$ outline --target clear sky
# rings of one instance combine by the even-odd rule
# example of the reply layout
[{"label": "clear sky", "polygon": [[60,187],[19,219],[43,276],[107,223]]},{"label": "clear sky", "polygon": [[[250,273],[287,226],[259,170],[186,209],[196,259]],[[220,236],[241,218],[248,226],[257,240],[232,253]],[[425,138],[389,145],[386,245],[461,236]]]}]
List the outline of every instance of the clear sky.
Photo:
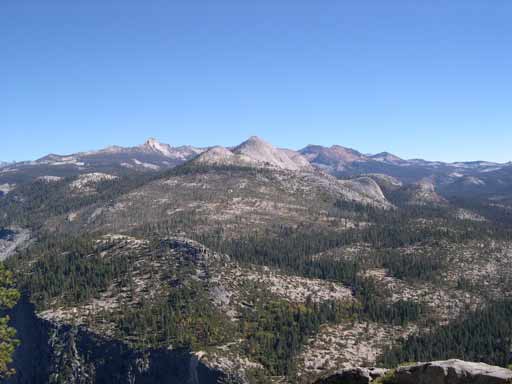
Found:
[{"label": "clear sky", "polygon": [[512,0],[374,0],[247,0],[174,1],[94,0],[80,1],[2,0],[0,7],[0,160],[34,159],[48,153],[68,153],[114,145],[136,145],[151,135],[172,145],[234,145],[255,134],[281,147],[300,148],[310,143],[349,146],[369,154],[386,150],[403,157],[450,161],[483,159],[504,162],[512,159]]}]

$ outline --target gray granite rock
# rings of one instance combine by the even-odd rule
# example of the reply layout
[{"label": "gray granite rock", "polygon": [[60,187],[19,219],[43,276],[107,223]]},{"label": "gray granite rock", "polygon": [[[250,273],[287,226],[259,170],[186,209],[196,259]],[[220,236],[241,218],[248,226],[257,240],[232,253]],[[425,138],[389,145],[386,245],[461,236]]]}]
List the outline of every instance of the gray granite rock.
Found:
[{"label": "gray granite rock", "polygon": [[367,384],[372,382],[376,378],[384,376],[387,371],[386,369],[374,368],[369,368],[356,367],[352,368],[349,368],[338,371],[328,377],[318,380],[315,384]]},{"label": "gray granite rock", "polygon": [[481,363],[468,362],[455,359],[452,360],[423,363],[398,368],[395,373],[393,382],[399,384],[493,384],[512,383],[512,371],[504,368]]}]

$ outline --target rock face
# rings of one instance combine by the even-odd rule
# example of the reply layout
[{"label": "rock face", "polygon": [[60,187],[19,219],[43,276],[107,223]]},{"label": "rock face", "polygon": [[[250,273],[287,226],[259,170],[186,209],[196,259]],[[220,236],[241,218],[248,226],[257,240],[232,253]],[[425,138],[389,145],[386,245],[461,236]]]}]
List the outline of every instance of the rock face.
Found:
[{"label": "rock face", "polygon": [[512,371],[507,369],[482,363],[468,362],[455,359],[450,360],[419,363],[408,366],[400,367],[393,372],[385,369],[367,368],[361,368],[359,367],[341,370],[325,378],[320,379],[314,384],[365,384],[373,382],[380,377],[379,383],[396,384],[501,384],[512,383]]},{"label": "rock face", "polygon": [[82,328],[45,321],[35,315],[33,306],[25,296],[9,313],[12,325],[16,330],[21,343],[14,353],[12,367],[16,369],[16,374],[0,382],[6,384],[43,384],[56,383],[79,384],[114,384],[129,383],[140,384],[163,383],[212,384],[220,382],[225,378],[223,372],[207,367],[193,355],[185,351],[171,350],[165,348],[141,350],[135,350],[120,342],[95,335]]},{"label": "rock face", "polygon": [[202,148],[198,148],[191,146],[186,146],[172,147],[168,144],[162,143],[154,138],[149,138],[144,144],[133,148],[121,149],[125,151],[138,152],[143,152],[159,154],[168,158],[172,159],[185,161],[194,157],[206,150]]},{"label": "rock face", "polygon": [[380,186],[382,190],[391,191],[395,191],[404,185],[403,184],[402,182],[396,178],[385,174],[381,174],[375,173],[373,174],[367,174],[366,177],[370,177],[371,178]]},{"label": "rock face", "polygon": [[376,379],[384,376],[388,370],[384,369],[374,368],[369,368],[355,367],[341,370],[326,378],[316,381],[315,384],[367,384],[371,382]]},{"label": "rock face", "polygon": [[348,181],[345,183],[353,182],[349,185],[356,191],[373,199],[380,201],[385,201],[386,199],[380,187],[377,182],[372,179],[368,177],[361,177]]},{"label": "rock face", "polygon": [[95,190],[95,185],[103,181],[105,181],[117,179],[117,176],[112,175],[98,172],[93,172],[95,173],[82,174],[75,180],[70,184],[70,189],[73,191],[87,191],[89,192]]},{"label": "rock face", "polygon": [[430,204],[435,205],[439,205],[446,204],[447,200],[445,199],[436,192],[435,186],[430,180],[424,179],[417,183],[404,187],[403,192],[404,201],[407,201],[408,204],[415,205],[426,205]]},{"label": "rock face", "polygon": [[168,144],[161,143],[157,140],[154,138],[150,138],[141,146],[141,150],[142,149],[150,151],[158,152],[165,156],[172,157],[173,155],[172,147]]},{"label": "rock face", "polygon": [[512,371],[504,368],[489,365],[482,363],[467,362],[455,359],[444,361],[437,361],[426,363],[421,363],[410,366],[398,368],[395,373],[394,378],[392,382],[398,384],[495,384],[508,383],[512,382]]},{"label": "rock face", "polygon": [[18,227],[4,228],[0,227],[0,261],[4,260],[14,253],[17,247],[21,247],[29,241],[30,237],[30,231],[27,229],[23,229]]}]

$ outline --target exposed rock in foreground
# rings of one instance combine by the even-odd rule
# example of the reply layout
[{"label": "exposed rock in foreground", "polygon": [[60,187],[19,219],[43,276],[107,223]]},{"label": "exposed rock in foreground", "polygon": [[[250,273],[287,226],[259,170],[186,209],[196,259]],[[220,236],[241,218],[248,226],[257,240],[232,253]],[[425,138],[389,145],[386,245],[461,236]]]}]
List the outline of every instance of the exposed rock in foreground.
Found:
[{"label": "exposed rock in foreground", "polygon": [[325,378],[316,381],[315,384],[364,384],[374,382],[393,384],[491,384],[512,383],[512,370],[507,369],[482,363],[468,362],[455,359],[451,360],[422,363],[401,367],[395,370],[360,368],[352,368],[339,371]]},{"label": "exposed rock in foreground", "polygon": [[438,361],[427,363],[420,363],[411,366],[403,367],[397,369],[391,382],[399,384],[464,384],[468,383],[481,384],[491,384],[508,383],[512,382],[512,371],[504,368],[481,363],[468,362],[455,359],[444,361]]},{"label": "exposed rock in foreground", "polygon": [[364,384],[371,383],[375,379],[383,378],[388,371],[389,370],[377,368],[369,368],[355,367],[341,370],[325,378],[319,380],[314,383],[317,384]]}]

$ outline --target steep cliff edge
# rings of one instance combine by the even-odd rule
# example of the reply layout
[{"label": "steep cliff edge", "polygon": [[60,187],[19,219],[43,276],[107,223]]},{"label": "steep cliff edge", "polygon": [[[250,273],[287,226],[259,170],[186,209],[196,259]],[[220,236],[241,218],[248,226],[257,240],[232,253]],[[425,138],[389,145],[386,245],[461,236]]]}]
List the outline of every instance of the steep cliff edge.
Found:
[{"label": "steep cliff edge", "polygon": [[10,313],[12,325],[16,328],[21,344],[15,353],[13,366],[16,370],[16,375],[2,382],[8,384],[43,384],[52,383],[83,384],[94,383],[98,384],[133,383],[168,383],[204,384],[217,383],[225,376],[222,372],[211,369],[197,360],[197,358],[186,351],[175,351],[164,349],[135,350],[120,342],[106,339],[93,334],[82,328],[72,327],[68,325],[58,325],[38,318],[35,314],[33,305],[25,297]]}]

